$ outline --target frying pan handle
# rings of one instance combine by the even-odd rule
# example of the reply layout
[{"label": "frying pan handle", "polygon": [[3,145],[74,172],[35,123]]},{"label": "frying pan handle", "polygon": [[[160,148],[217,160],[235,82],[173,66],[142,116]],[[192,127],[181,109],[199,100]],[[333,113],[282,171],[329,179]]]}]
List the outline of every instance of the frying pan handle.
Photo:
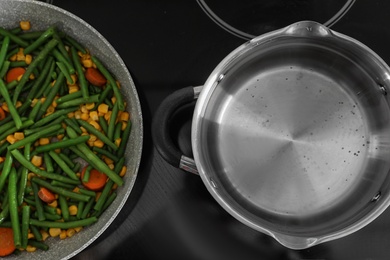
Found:
[{"label": "frying pan handle", "polygon": [[152,120],[152,135],[153,141],[157,150],[164,160],[173,166],[195,174],[198,174],[194,160],[184,155],[173,141],[171,135],[169,134],[170,126],[172,122],[171,118],[175,111],[187,104],[188,104],[197,99],[203,86],[198,87],[187,87],[174,92],[164,99],[158,108]]}]

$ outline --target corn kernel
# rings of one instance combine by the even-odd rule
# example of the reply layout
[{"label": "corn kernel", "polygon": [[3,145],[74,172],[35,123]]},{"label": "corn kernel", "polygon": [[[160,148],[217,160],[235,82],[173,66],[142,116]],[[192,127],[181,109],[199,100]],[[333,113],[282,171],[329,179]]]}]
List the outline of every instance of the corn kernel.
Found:
[{"label": "corn kernel", "polygon": [[108,167],[112,170],[114,170],[115,166],[114,168],[114,164],[108,164]]},{"label": "corn kernel", "polygon": [[75,74],[71,74],[70,76],[73,82],[69,82],[67,79],[67,85],[74,85],[75,84],[77,80],[77,76]]},{"label": "corn kernel", "polygon": [[72,205],[68,207],[69,211],[69,214],[73,216],[77,215],[78,209],[76,205]]},{"label": "corn kernel", "polygon": [[116,138],[114,142],[117,147],[119,147],[121,142],[121,138],[117,138],[117,140]]},{"label": "corn kernel", "polygon": [[51,207],[57,208],[58,206],[58,202],[59,201],[55,200],[51,203],[46,204]]},{"label": "corn kernel", "polygon": [[78,111],[75,111],[75,117],[76,119],[80,119],[81,118],[81,114],[82,114],[80,110],[76,110]]},{"label": "corn kernel", "polygon": [[123,121],[127,121],[125,122],[129,121],[130,117],[130,114],[127,112],[125,111],[121,113],[120,116],[120,120]]},{"label": "corn kernel", "polygon": [[39,141],[39,145],[40,145],[43,146],[41,145],[46,145],[50,143],[50,139],[48,138],[40,138]]},{"label": "corn kernel", "polygon": [[69,85],[68,90],[69,94],[79,91],[79,87],[76,85]]},{"label": "corn kernel", "polygon": [[104,114],[104,117],[107,122],[109,122],[111,118],[112,111],[108,111],[108,112]]},{"label": "corn kernel", "polygon": [[55,112],[55,108],[51,105],[47,108],[46,113],[46,115],[49,115]]},{"label": "corn kernel", "polygon": [[116,101],[116,97],[114,95],[111,99],[111,101],[114,105]]},{"label": "corn kernel", "polygon": [[112,164],[115,162],[113,160],[105,156],[103,158],[105,163],[106,163],[107,165]]},{"label": "corn kernel", "polygon": [[87,110],[91,110],[95,107],[95,103],[91,102],[93,103],[86,103],[85,106]]},{"label": "corn kernel", "polygon": [[56,212],[59,216],[60,215],[62,214],[62,210],[60,208],[56,208]]},{"label": "corn kernel", "polygon": [[27,65],[31,64],[32,60],[32,55],[28,54],[25,56],[25,61]]},{"label": "corn kernel", "polygon": [[88,134],[88,132],[84,127],[80,126],[81,131],[84,133]]},{"label": "corn kernel", "polygon": [[67,237],[72,237],[76,232],[77,231],[73,228],[69,228],[71,229],[66,230]]},{"label": "corn kernel", "polygon": [[60,235],[61,233],[61,229],[59,228],[49,228],[49,233],[51,237],[56,237]]},{"label": "corn kernel", "polygon": [[95,201],[98,201],[99,197],[100,199],[101,193],[101,192],[96,192]]},{"label": "corn kernel", "polygon": [[121,130],[124,131],[125,130],[127,126],[127,122],[122,122]]},{"label": "corn kernel", "polygon": [[18,55],[15,54],[13,55],[8,59],[11,61],[16,61],[16,56]]},{"label": "corn kernel", "polygon": [[34,234],[29,232],[28,235],[29,236],[26,238],[31,239],[35,238]]},{"label": "corn kernel", "polygon": [[63,139],[65,135],[63,134],[58,134],[57,137],[58,140],[62,140]]},{"label": "corn kernel", "polygon": [[93,146],[100,148],[101,148],[105,145],[104,144],[101,140],[97,140],[93,142]]},{"label": "corn kernel", "polygon": [[98,112],[104,113],[104,114],[108,112],[109,108],[107,104],[102,103],[102,105],[101,103],[98,107]]},{"label": "corn kernel", "polygon": [[74,116],[74,112],[71,112],[67,114],[68,118],[73,118]]},{"label": "corn kernel", "polygon": [[99,124],[95,121],[90,121],[89,124],[92,124],[90,125],[94,126],[95,129],[100,130],[101,128]]},{"label": "corn kernel", "polygon": [[60,234],[59,235],[60,239],[64,239],[68,237],[67,236],[66,230],[62,230]]},{"label": "corn kernel", "polygon": [[83,66],[86,68],[88,68],[93,67],[93,63],[91,59],[84,59],[81,61]]},{"label": "corn kernel", "polygon": [[18,140],[14,137],[15,136],[11,134],[7,136],[6,139],[10,144],[12,144],[16,142]]},{"label": "corn kernel", "polygon": [[18,52],[16,54],[16,61],[23,61],[25,60],[24,49],[25,48],[19,48]]},{"label": "corn kernel", "polygon": [[31,172],[29,172],[27,176],[29,177],[27,177],[29,181],[30,180],[31,182],[32,177],[35,177],[37,175],[35,173]]},{"label": "corn kernel", "polygon": [[32,72],[29,76],[30,81],[31,80],[35,79],[35,76]]},{"label": "corn kernel", "polygon": [[120,178],[121,177],[125,176],[127,169],[128,168],[124,165],[123,167],[122,165],[122,168],[119,174]]},{"label": "corn kernel", "polygon": [[40,156],[34,155],[31,160],[31,163],[36,166],[39,167],[42,165],[42,157]]},{"label": "corn kernel", "polygon": [[90,137],[88,141],[94,142],[98,139],[97,138],[95,135],[91,134],[90,133]]},{"label": "corn kernel", "polygon": [[6,102],[3,102],[1,107],[2,107],[3,110],[7,112],[9,112],[9,110],[8,106]]},{"label": "corn kernel", "polygon": [[30,30],[31,28],[31,26],[30,21],[20,21],[19,26],[20,24],[20,28],[24,31]]},{"label": "corn kernel", "polygon": [[40,230],[40,232],[42,236],[42,240],[45,241],[49,236],[48,232],[44,230]]},{"label": "corn kernel", "polygon": [[27,245],[26,250],[28,252],[34,252],[38,249],[36,247],[29,245]]},{"label": "corn kernel", "polygon": [[117,189],[118,186],[115,182],[112,187],[113,190]]},{"label": "corn kernel", "polygon": [[97,111],[92,111],[89,113],[89,117],[94,121],[98,121],[99,119],[99,117]]},{"label": "corn kernel", "polygon": [[76,186],[72,191],[76,193],[79,193],[80,189],[80,188]]},{"label": "corn kernel", "polygon": [[0,157],[0,163],[4,162],[5,160],[5,158],[4,157]]},{"label": "corn kernel", "polygon": [[22,132],[15,132],[14,134],[14,138],[17,140],[21,140],[24,139],[24,133]]},{"label": "corn kernel", "polygon": [[22,106],[22,102],[21,101],[17,101],[15,105],[16,108],[18,108]]},{"label": "corn kernel", "polygon": [[76,227],[73,229],[77,232],[79,232],[84,228],[80,226],[81,227]]}]

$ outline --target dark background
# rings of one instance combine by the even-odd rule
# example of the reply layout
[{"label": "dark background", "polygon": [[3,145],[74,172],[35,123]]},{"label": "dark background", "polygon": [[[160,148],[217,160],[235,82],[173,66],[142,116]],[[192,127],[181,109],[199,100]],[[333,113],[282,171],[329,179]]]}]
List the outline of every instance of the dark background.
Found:
[{"label": "dark background", "polygon": [[[162,160],[154,148],[151,136],[151,120],[158,106],[164,98],[175,90],[188,86],[202,85],[216,65],[230,52],[246,41],[227,32],[213,22],[202,10],[195,0],[134,0],[128,1],[108,0],[81,1],[77,0],[55,0],[51,3],[73,13],[98,30],[113,46],[126,63],[137,87],[142,107],[145,131],[143,156],[137,181],[128,201],[115,221],[95,242],[73,259],[76,259],[226,259],[389,259],[390,253],[390,210],[386,211],[370,225],[347,237],[313,247],[309,249],[295,251],[284,248],[272,239],[241,224],[222,209],[213,199],[206,189],[199,177],[174,168]],[[358,0],[345,16],[331,28],[353,37],[367,45],[376,52],[386,61],[390,62],[390,2],[382,0]],[[177,128],[173,130],[185,154],[192,155],[189,143],[191,106],[177,116]],[[306,18],[300,13],[293,13],[276,8],[265,13],[255,8],[251,8],[251,12],[258,12],[263,21],[266,17],[278,17],[278,25],[270,21],[269,28],[287,25],[290,20]],[[326,1],[316,1],[317,5],[310,14],[323,10]],[[226,12],[226,17],[236,17],[234,6]],[[231,1],[221,1],[215,1],[220,7]],[[292,1],[278,1],[281,5]],[[256,21],[248,19],[246,23],[255,23]],[[304,15],[309,12],[305,9],[301,9]],[[241,18],[237,13],[238,20],[244,22]],[[311,1],[294,1],[303,3]],[[241,1],[245,4],[252,1]]]}]

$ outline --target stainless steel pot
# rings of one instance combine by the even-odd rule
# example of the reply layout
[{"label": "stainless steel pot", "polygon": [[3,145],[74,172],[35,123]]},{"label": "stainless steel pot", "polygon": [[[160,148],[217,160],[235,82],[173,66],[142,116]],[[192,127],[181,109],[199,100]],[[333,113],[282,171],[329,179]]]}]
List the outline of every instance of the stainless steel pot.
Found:
[{"label": "stainless steel pot", "polygon": [[77,40],[99,58],[121,83],[122,87],[121,90],[127,103],[127,110],[131,114],[132,126],[132,130],[125,155],[126,159],[126,165],[128,170],[124,178],[125,184],[117,189],[117,197],[110,207],[100,216],[98,222],[84,229],[73,237],[64,240],[56,239],[49,239],[47,242],[50,248],[48,251],[39,251],[32,253],[23,252],[19,255],[11,256],[7,256],[7,259],[68,259],[75,255],[84,249],[100,236],[114,220],[122,208],[130,194],[136,179],[142,153],[143,131],[142,114],[138,95],[133,81],[123,61],[108,41],[98,32],[83,20],[68,12],[62,9],[42,2],[25,0],[0,0],[0,27],[13,28],[17,27],[20,20],[30,20],[34,30],[40,30],[47,29],[50,25],[55,25],[62,30]]},{"label": "stainless steel pot", "polygon": [[[220,205],[235,218],[252,228],[271,236],[285,246],[294,249],[301,249],[351,234],[368,224],[381,214],[390,204],[389,186],[390,182],[390,112],[387,91],[390,87],[390,69],[382,59],[366,46],[356,40],[312,21],[303,21],[257,37],[234,50],[216,67],[202,88],[186,88],[172,94],[161,105],[153,121],[153,136],[158,151],[171,164],[192,172],[198,172],[208,190]],[[199,90],[192,122],[192,145],[194,160],[183,156],[174,144],[168,132],[172,114],[177,108],[197,98]]]}]

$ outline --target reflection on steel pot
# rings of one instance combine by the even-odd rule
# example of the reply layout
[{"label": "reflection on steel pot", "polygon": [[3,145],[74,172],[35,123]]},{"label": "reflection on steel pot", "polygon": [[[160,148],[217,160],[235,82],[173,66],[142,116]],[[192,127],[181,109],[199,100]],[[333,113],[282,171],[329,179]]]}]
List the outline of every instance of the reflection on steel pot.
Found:
[{"label": "reflection on steel pot", "polygon": [[42,30],[46,29],[50,26],[54,25],[60,30],[71,36],[84,46],[105,65],[117,80],[121,82],[121,91],[127,104],[127,111],[131,114],[132,122],[132,131],[127,145],[130,149],[125,152],[127,172],[123,178],[125,183],[117,189],[117,197],[102,215],[101,215],[96,223],[90,226],[86,227],[80,232],[70,238],[64,239],[54,238],[46,240],[45,243],[50,247],[48,251],[38,250],[33,253],[23,252],[16,254],[7,256],[6,259],[67,259],[72,257],[84,249],[100,236],[114,220],[122,208],[130,194],[134,185],[136,179],[141,157],[143,136],[142,114],[137,92],[132,79],[123,61],[114,49],[101,34],[84,21],[72,14],[60,8],[44,3],[38,1],[24,0],[0,0],[0,26],[8,29],[18,27],[20,20],[27,20],[31,22],[32,30]]},{"label": "reflection on steel pot", "polygon": [[[175,147],[167,131],[172,113],[180,106],[197,98],[197,88],[185,88],[174,93],[163,102],[153,121],[153,135],[158,151],[171,164],[194,172],[198,172],[208,190],[224,209],[241,222],[254,229],[270,235],[285,246],[294,249],[301,249],[345,236],[360,229],[378,217],[390,204],[389,186],[390,182],[390,112],[388,96],[390,69],[381,58],[363,44],[349,37],[331,30],[320,24],[309,21],[302,21],[279,30],[262,35],[240,46],[226,57],[214,70],[205,83],[196,102],[192,125],[192,146],[194,159],[187,158]],[[160,131],[162,125],[165,131]]]}]

